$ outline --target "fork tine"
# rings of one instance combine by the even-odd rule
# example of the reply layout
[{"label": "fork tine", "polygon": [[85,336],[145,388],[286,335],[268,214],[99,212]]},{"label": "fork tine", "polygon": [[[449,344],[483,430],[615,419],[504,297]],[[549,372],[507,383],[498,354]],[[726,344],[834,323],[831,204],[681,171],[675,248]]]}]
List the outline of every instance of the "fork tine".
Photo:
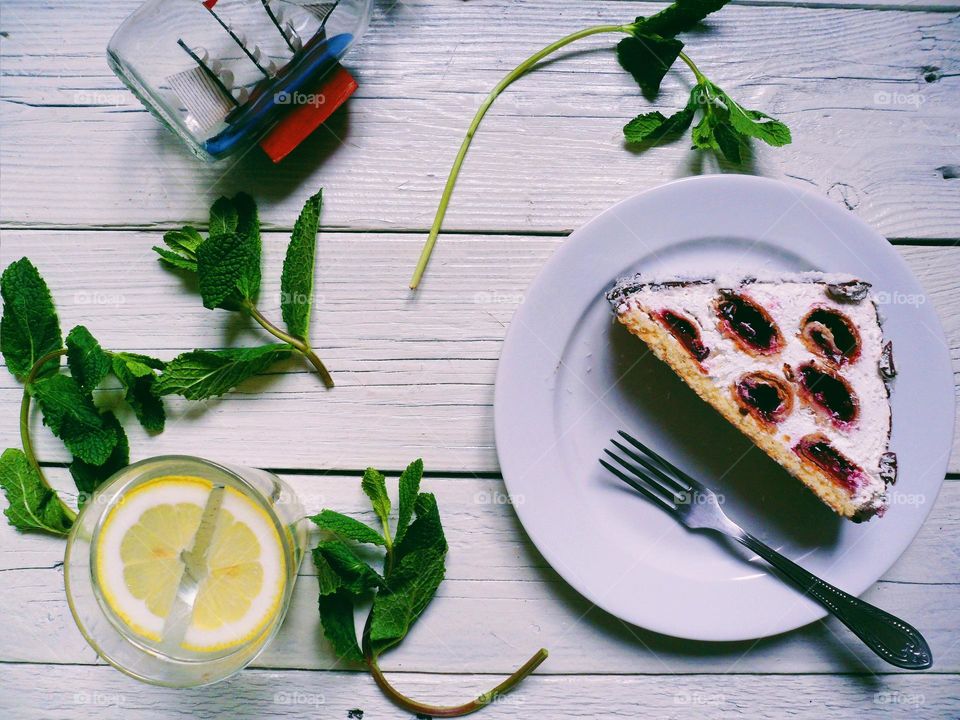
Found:
[{"label": "fork tine", "polygon": [[624,473],[619,469],[607,462],[602,458],[599,459],[600,464],[618,478],[637,491],[661,508],[671,512],[675,510],[675,506],[646,487]]},{"label": "fork tine", "polygon": [[647,488],[657,493],[666,500],[674,505],[678,504],[681,498],[662,483],[658,482],[656,478],[651,476],[641,468],[634,465],[610,450],[605,448],[604,452],[617,463],[634,476],[637,481],[642,481]]},{"label": "fork tine", "polygon": [[[673,495],[682,497],[692,489],[683,485],[675,479],[669,476],[653,463],[612,438],[611,443],[633,460],[638,463],[656,478],[655,484],[662,487],[667,490]],[[647,478],[652,481],[653,479]]]},{"label": "fork tine", "polygon": [[639,450],[660,464],[661,467],[673,473],[682,480],[688,483],[693,490],[704,491],[705,487],[699,482],[694,479],[648,447],[624,431],[619,429],[618,434]]}]

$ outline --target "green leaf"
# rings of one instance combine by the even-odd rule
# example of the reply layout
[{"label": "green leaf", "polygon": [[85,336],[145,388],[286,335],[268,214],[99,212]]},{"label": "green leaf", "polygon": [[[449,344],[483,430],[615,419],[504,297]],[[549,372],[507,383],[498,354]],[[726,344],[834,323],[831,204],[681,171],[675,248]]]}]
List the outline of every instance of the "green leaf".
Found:
[{"label": "green leaf", "polygon": [[75,457],[69,466],[69,470],[79,491],[78,504],[82,507],[99,485],[129,464],[129,443],[126,433],[114,414],[108,411],[103,413],[105,425],[117,434],[118,440],[110,456],[104,463],[97,465],[86,462]]},{"label": "green leaf", "polygon": [[384,475],[370,466],[364,473],[361,483],[361,488],[370,500],[375,512],[386,527],[391,507],[391,503],[386,488]]},{"label": "green leaf", "polygon": [[102,348],[86,327],[80,325],[73,328],[66,337],[67,357],[67,362],[71,375],[85,392],[92,392],[103,380],[109,371],[111,366],[110,357]]},{"label": "green leaf", "polygon": [[324,509],[321,513],[308,518],[321,529],[331,532],[343,539],[353,540],[362,543],[384,546],[386,542],[381,534],[360,521],[332,510]]},{"label": "green leaf", "polygon": [[220,308],[237,310],[244,300],[253,301],[258,293],[261,276],[261,239],[256,205],[252,197],[244,193],[239,193],[231,200],[219,198],[211,209],[209,237],[196,248],[197,271],[199,280],[199,287],[204,306],[209,309]]},{"label": "green leaf", "polygon": [[73,455],[91,464],[100,465],[107,461],[119,440],[116,432],[110,427],[94,405],[90,394],[84,391],[76,380],[66,375],[55,375],[35,381],[28,389],[35,399],[42,412],[44,424],[48,426],[54,434],[62,440]]},{"label": "green leaf", "polygon": [[22,451],[18,449],[6,449],[0,457],[0,483],[8,501],[8,507],[3,511],[11,525],[21,530],[34,530],[60,535],[67,535],[73,522],[73,515],[60,500],[54,491],[45,485]]},{"label": "green leaf", "polygon": [[739,164],[742,162],[742,143],[741,136],[736,133],[727,122],[719,122],[713,129],[715,140],[725,158],[732,163]]},{"label": "green leaf", "polygon": [[340,590],[331,594],[320,594],[318,605],[324,634],[337,656],[343,660],[359,663],[363,662],[363,656],[357,641],[354,614],[354,605],[352,596],[345,591]]},{"label": "green leaf", "polygon": [[342,583],[341,578],[326,559],[323,554],[315,548],[312,554],[317,573],[320,595],[326,595],[331,594],[341,587]]},{"label": "green leaf", "polygon": [[157,377],[154,370],[165,368],[165,363],[154,358],[132,353],[117,352],[112,354],[112,371],[125,390],[125,400],[134,412],[141,425],[149,432],[159,433],[164,429],[166,416],[162,400],[155,392]]},{"label": "green leaf", "polygon": [[415,504],[416,519],[409,527],[402,541],[395,546],[395,558],[398,559],[419,550],[433,550],[445,555],[447,546],[435,497],[430,493],[420,493],[417,497]]},{"label": "green leaf", "polygon": [[154,251],[158,253],[160,259],[175,267],[194,272],[197,270],[196,252],[203,240],[199,232],[191,226],[185,226],[181,229],[169,231],[164,234],[164,241],[170,250],[154,246]]},{"label": "green leaf", "polygon": [[234,310],[238,309],[243,300],[252,300],[253,296],[245,291],[253,284],[252,277],[259,277],[260,270],[259,263],[260,258],[259,249],[245,236],[238,233],[227,233],[218,235],[212,235],[200,246],[197,256],[197,269],[199,281],[199,288],[204,306],[209,309],[221,308]]},{"label": "green leaf", "polygon": [[238,211],[232,200],[226,197],[219,197],[210,208],[209,227],[208,234],[211,236],[235,232],[238,224]]},{"label": "green leaf", "polygon": [[402,542],[414,513],[415,505],[419,492],[420,483],[423,475],[423,459],[417,459],[408,465],[399,478],[399,509],[395,540],[398,544]]},{"label": "green leaf", "polygon": [[666,38],[656,34],[638,33],[633,36],[626,37],[617,44],[617,56],[620,63],[634,78],[639,85],[645,97],[650,99],[656,96],[663,78],[677,58],[684,45],[681,41],[671,38]]},{"label": "green leaf", "polygon": [[340,540],[329,540],[320,542],[314,550],[315,564],[318,555],[323,558],[340,578],[340,588],[347,591],[354,596],[361,596],[383,586],[383,580],[380,575],[355,553],[350,547]]},{"label": "green leaf", "polygon": [[371,643],[375,656],[400,642],[432,599],[444,575],[447,546],[434,495],[427,493],[420,493],[415,504],[416,519],[410,526],[402,541],[395,546],[393,570],[383,579],[386,587],[376,595],[371,611],[370,630]]},{"label": "green leaf", "polygon": [[165,369],[156,382],[154,390],[157,395],[179,394],[191,400],[200,400],[224,394],[245,380],[262,372],[276,362],[290,356],[292,348],[285,344],[270,344],[258,347],[217,350],[196,350],[181,354],[167,364]]},{"label": "green leaf", "polygon": [[756,138],[772,146],[779,147],[790,143],[792,139],[789,128],[783,123],[759,111],[745,109],[736,102],[720,88],[713,86],[727,106],[728,112],[728,121],[734,131],[744,136]]},{"label": "green leaf", "polygon": [[374,599],[371,610],[370,633],[371,647],[376,657],[402,640],[433,598],[445,574],[444,553],[429,549],[425,549],[410,553],[397,562],[387,581],[387,588],[379,592]]},{"label": "green leaf", "polygon": [[696,25],[708,15],[724,7],[730,0],[676,0],[673,4],[648,18],[637,18],[640,32],[649,33],[654,33],[667,37],[672,37],[679,33],[693,29]]},{"label": "green leaf", "polygon": [[295,224],[284,260],[281,281],[281,306],[282,316],[289,332],[296,337],[306,340],[308,336],[314,283],[315,250],[322,200],[322,190],[307,200]]},{"label": "green leaf", "polygon": [[638,143],[658,140],[669,136],[680,135],[691,125],[695,112],[695,106],[689,105],[668,117],[659,112],[653,112],[639,115],[624,126],[623,130],[626,140],[630,143]]},{"label": "green leaf", "polygon": [[[58,318],[49,289],[33,264],[25,257],[10,264],[0,276],[0,294],[3,300],[3,314],[0,320],[0,348],[10,372],[18,379],[23,381],[35,363],[43,356],[62,347],[61,333]],[[50,361],[40,371],[41,376],[55,372],[61,363],[58,358]]]}]

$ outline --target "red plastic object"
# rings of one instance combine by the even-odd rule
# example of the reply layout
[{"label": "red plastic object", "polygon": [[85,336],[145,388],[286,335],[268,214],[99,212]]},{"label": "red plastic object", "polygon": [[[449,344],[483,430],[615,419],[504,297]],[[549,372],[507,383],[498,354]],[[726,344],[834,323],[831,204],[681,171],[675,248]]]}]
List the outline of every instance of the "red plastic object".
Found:
[{"label": "red plastic object", "polygon": [[358,86],[357,82],[346,69],[338,65],[332,72],[328,74],[310,91],[297,92],[289,98],[290,109],[259,143],[261,147],[274,163],[278,163],[324,122],[354,93]]}]

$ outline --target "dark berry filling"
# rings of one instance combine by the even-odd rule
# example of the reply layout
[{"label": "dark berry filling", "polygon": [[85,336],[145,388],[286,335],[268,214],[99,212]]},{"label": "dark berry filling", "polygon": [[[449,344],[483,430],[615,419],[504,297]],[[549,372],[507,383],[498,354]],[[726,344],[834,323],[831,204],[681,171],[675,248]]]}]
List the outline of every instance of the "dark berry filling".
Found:
[{"label": "dark berry filling", "polygon": [[779,423],[791,412],[793,404],[793,396],[789,385],[783,380],[768,372],[758,371],[745,374],[734,384],[735,398],[742,411],[749,413],[762,422],[769,424]]},{"label": "dark berry filling", "polygon": [[859,402],[848,382],[838,374],[813,362],[808,362],[798,368],[799,381],[803,398],[815,408],[829,417],[836,427],[845,427],[854,422],[859,415]]},{"label": "dark berry filling", "polygon": [[709,356],[709,349],[703,344],[699,328],[695,322],[683,315],[670,310],[664,310],[655,314],[658,320],[681,344],[699,363]]},{"label": "dark berry filling", "polygon": [[859,357],[861,344],[859,334],[852,322],[841,312],[827,308],[813,308],[801,322],[801,338],[809,350],[837,365],[853,362]]},{"label": "dark berry filling", "polygon": [[744,295],[724,289],[715,304],[716,312],[720,321],[720,330],[745,350],[754,354],[769,355],[779,352],[783,344],[783,338],[778,328],[766,310]]},{"label": "dark berry filling", "polygon": [[840,485],[852,491],[856,490],[867,478],[864,472],[861,468],[831,445],[828,439],[820,433],[805,436],[792,448],[798,456],[811,462],[828,475]]}]

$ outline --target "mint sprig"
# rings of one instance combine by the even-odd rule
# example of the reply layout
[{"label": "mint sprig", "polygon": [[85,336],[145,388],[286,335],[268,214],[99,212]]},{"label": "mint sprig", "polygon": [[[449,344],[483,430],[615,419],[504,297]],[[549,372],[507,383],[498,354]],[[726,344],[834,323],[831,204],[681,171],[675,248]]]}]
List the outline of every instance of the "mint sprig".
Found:
[{"label": "mint sprig", "polygon": [[[257,348],[249,348],[258,362],[244,362],[233,350],[215,351],[193,351],[176,358],[164,372],[172,376],[161,383],[159,394],[181,393],[180,388],[190,389],[189,399],[202,399],[222,394],[236,385],[224,385],[224,378],[238,383],[268,367],[262,361],[269,355],[275,361],[286,358],[292,350],[303,356],[315,369],[326,387],[333,388],[333,380],[324,364],[312,348],[308,337],[309,321],[312,307],[316,236],[318,231],[322,196],[320,192],[308,199],[296,223],[286,252],[281,283],[281,310],[286,332],[269,320],[257,306],[261,277],[262,244],[256,203],[248,194],[240,193],[231,198],[221,197],[211,206],[208,237],[204,239],[194,227],[188,226],[164,234],[165,247],[152,248],[166,266],[195,275],[204,307],[244,313],[285,345],[283,352],[272,346],[273,350],[259,353]],[[198,363],[208,366],[230,366],[230,372],[221,372],[213,382],[197,382],[183,372],[196,373]]]},{"label": "mint sprig", "polygon": [[[4,335],[0,347],[8,368],[23,384],[20,415],[21,448],[10,448],[0,455],[0,484],[8,499],[7,519],[15,528],[66,535],[76,515],[49,485],[33,450],[29,419],[33,400],[40,410],[43,422],[62,441],[73,456],[69,469],[79,492],[80,505],[101,482],[129,463],[129,446],[126,434],[113,412],[99,409],[92,395],[111,373],[116,375],[125,389],[125,399],[147,429],[162,429],[165,416],[161,400],[152,393],[152,384],[163,363],[149,356],[105,350],[87,328],[76,325],[62,341],[57,312],[46,282],[26,257],[10,265],[0,277],[0,292],[4,300],[2,320]],[[69,374],[62,374],[61,357],[66,355]]]},{"label": "mint sprig", "polygon": [[455,184],[469,148],[483,118],[497,97],[515,81],[526,74],[546,57],[578,40],[598,34],[614,33],[626,35],[617,45],[619,63],[635,78],[645,98],[652,99],[658,94],[663,77],[679,58],[694,74],[697,84],[686,107],[670,116],[657,112],[648,112],[637,116],[623,128],[627,143],[641,143],[676,137],[688,129],[698,109],[702,114],[702,119],[692,132],[693,148],[717,151],[733,163],[742,162],[744,148],[752,137],[777,147],[792,141],[787,126],[758,111],[744,109],[705,76],[683,50],[684,44],[674,36],[694,27],[709,14],[722,8],[730,0],[676,0],[673,4],[648,18],[638,17],[631,23],[593,26],[570,34],[546,46],[522,62],[498,83],[479,107],[460,146],[444,187],[433,223],[420,255],[410,283],[411,290],[418,287],[437,241]]},{"label": "mint sprig", "polygon": [[[330,537],[320,541],[313,551],[320,595],[318,606],[325,636],[336,654],[346,661],[366,664],[378,686],[398,706],[417,715],[436,717],[457,717],[477,711],[508,692],[546,659],[547,651],[542,649],[501,684],[471,701],[457,706],[436,706],[419,702],[402,694],[391,685],[378,665],[381,655],[401,642],[432,600],[445,574],[445,559],[448,549],[435,496],[419,490],[423,472],[423,461],[415,460],[400,476],[397,523],[392,534],[390,519],[393,508],[383,474],[373,468],[365,470],[361,483],[382,528],[375,529],[358,520],[331,510],[324,510],[310,519]],[[357,543],[383,548],[382,568],[378,571],[355,550]],[[361,601],[371,601],[371,606],[359,643],[355,628],[355,607]]]}]

